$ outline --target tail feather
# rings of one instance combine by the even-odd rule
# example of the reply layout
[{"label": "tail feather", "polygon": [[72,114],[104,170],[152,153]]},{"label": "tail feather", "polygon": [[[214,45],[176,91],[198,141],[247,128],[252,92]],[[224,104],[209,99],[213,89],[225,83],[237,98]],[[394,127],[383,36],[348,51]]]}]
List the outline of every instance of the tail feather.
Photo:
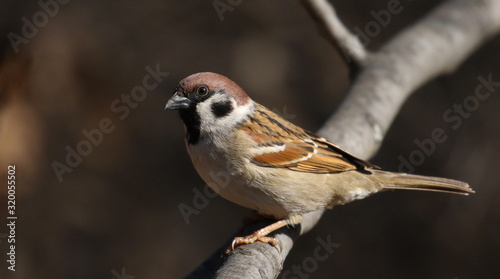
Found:
[{"label": "tail feather", "polygon": [[474,192],[467,183],[455,180],[435,177],[416,175],[401,173],[396,173],[380,171],[373,171],[374,173],[372,179],[376,181],[381,185],[383,189],[395,189],[416,190],[440,192],[467,195]]}]

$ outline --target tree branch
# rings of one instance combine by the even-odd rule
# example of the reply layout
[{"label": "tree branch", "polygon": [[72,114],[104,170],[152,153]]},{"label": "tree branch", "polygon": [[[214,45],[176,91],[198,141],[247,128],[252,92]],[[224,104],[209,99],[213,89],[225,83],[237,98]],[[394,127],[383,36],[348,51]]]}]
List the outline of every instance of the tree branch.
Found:
[{"label": "tree branch", "polygon": [[[353,37],[340,22],[333,9],[326,0],[301,0],[315,19],[319,19],[340,47],[349,50],[354,60],[361,62],[363,67],[340,107],[318,133],[361,158],[368,159],[377,152],[384,136],[404,101],[421,85],[439,75],[450,73],[479,46],[493,35],[500,31],[500,0],[453,0],[447,1],[439,6],[427,16],[395,37],[377,52],[367,55],[364,49],[358,53],[361,48],[350,48]],[[224,261],[220,260],[221,250],[213,255],[186,278],[277,278],[285,260],[297,237],[314,227],[323,212],[313,212],[304,216],[302,224],[294,228],[283,228],[274,234],[282,246],[277,248],[267,244],[257,243],[238,247]],[[266,222],[258,222],[244,233],[250,234],[257,228],[265,227]]]},{"label": "tree branch", "polygon": [[346,27],[340,20],[337,15],[333,6],[326,1],[322,0],[300,0],[301,3],[311,16],[316,23],[321,34],[336,48],[339,53],[343,54],[344,60],[351,70],[351,72],[357,71],[361,68],[368,56],[368,52],[367,51],[357,36],[349,31]]}]

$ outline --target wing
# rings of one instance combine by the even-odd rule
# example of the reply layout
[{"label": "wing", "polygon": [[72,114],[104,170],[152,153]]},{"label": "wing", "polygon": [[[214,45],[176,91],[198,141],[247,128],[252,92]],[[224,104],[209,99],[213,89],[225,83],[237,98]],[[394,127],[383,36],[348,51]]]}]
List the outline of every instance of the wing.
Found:
[{"label": "wing", "polygon": [[256,111],[251,119],[242,124],[243,129],[256,144],[252,149],[253,156],[251,162],[257,165],[265,167],[286,168],[296,171],[315,173],[335,173],[353,170],[359,170],[366,171],[370,168],[378,168],[376,166],[355,157],[327,140],[309,132],[305,131],[266,109],[256,103]]}]

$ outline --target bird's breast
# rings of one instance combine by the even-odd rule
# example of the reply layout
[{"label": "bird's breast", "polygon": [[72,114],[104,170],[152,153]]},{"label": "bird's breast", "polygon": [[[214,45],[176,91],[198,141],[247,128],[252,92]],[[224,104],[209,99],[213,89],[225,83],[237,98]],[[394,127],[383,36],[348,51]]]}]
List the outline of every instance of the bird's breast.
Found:
[{"label": "bird's breast", "polygon": [[187,145],[188,152],[192,160],[194,166],[200,176],[210,188],[226,199],[232,202],[270,216],[283,217],[287,215],[286,211],[275,198],[270,197],[266,190],[262,179],[253,176],[249,176],[248,163],[241,154],[234,154],[230,151],[221,149],[213,143],[201,142],[199,144],[193,145]]}]

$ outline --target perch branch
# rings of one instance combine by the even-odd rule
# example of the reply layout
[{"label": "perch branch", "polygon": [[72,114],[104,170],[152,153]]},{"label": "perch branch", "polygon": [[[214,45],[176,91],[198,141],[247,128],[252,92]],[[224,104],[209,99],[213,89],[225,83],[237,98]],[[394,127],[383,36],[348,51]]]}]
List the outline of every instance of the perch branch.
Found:
[{"label": "perch branch", "polygon": [[[404,101],[421,85],[439,75],[450,73],[478,47],[486,40],[500,31],[500,0],[449,0],[438,6],[430,14],[396,36],[377,52],[369,55],[353,56],[363,62],[361,72],[349,90],[345,99],[339,108],[318,133],[363,159],[369,159],[379,148],[382,140]],[[294,228],[283,228],[274,234],[281,244],[279,248],[258,242],[250,245],[245,245],[237,248],[224,260],[220,259],[220,251],[215,253],[187,278],[276,278],[281,270],[285,259],[297,237],[314,227],[323,212],[313,212],[304,216],[302,224]],[[338,27],[342,25],[326,0],[304,0],[306,7],[317,7],[309,10],[317,18],[327,15],[335,18],[327,21]],[[337,41],[342,38],[333,28],[326,28]],[[267,224],[260,221],[244,233],[248,233]]]},{"label": "perch branch", "polygon": [[337,50],[341,54],[343,54],[344,60],[350,68],[352,72],[360,69],[369,55],[367,51],[357,36],[349,31],[336,14],[334,7],[324,0],[300,0],[301,3],[316,23],[320,32]]}]

